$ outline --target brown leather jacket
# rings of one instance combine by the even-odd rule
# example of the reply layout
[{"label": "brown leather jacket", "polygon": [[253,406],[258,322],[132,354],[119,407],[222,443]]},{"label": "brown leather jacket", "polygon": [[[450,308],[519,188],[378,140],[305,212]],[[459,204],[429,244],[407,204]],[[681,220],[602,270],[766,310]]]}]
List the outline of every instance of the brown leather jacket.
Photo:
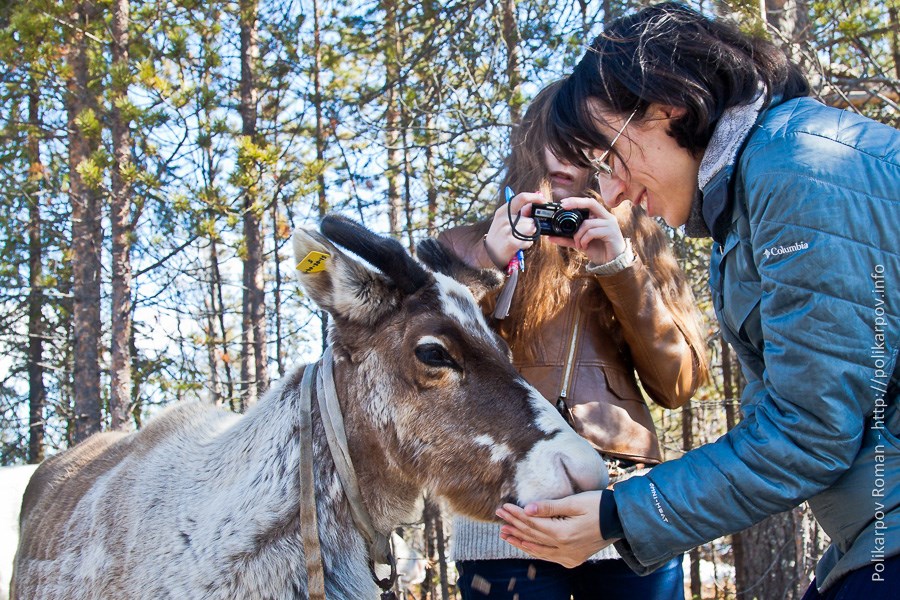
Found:
[{"label": "brown leather jacket", "polygon": [[[548,399],[554,402],[561,396],[569,351],[575,330],[574,350],[566,402],[573,415],[575,429],[602,453],[642,463],[655,464],[662,460],[653,420],[636,381],[635,370],[648,397],[666,408],[680,407],[690,399],[699,384],[698,361],[703,352],[690,346],[674,317],[662,301],[644,264],[637,256],[633,264],[614,274],[573,281],[572,297],[566,308],[544,326],[534,360],[513,359],[516,369]],[[439,235],[438,240],[469,265],[484,268],[496,268],[484,249],[482,241],[483,227],[467,225],[447,230]],[[578,308],[589,285],[599,285],[611,302],[627,348],[619,348],[606,326]]]}]

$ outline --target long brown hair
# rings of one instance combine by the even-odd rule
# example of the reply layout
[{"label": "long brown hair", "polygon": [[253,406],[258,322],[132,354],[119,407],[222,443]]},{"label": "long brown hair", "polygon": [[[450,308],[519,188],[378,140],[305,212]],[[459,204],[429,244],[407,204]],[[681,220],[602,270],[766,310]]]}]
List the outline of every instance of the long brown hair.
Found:
[{"label": "long brown hair", "polygon": [[[617,323],[609,301],[599,284],[584,268],[589,259],[577,250],[558,246],[541,239],[525,253],[526,270],[520,276],[508,317],[496,323],[498,331],[507,340],[515,356],[533,356],[535,343],[544,325],[562,311],[571,298],[574,280],[589,279],[582,309],[590,312],[594,318],[605,324],[617,343],[623,344],[621,328]],[[705,342],[700,330],[698,313],[690,286],[668,243],[668,238],[660,226],[639,207],[626,202],[614,209],[623,236],[631,239],[633,248],[648,270],[663,301],[694,351],[702,381],[707,373],[704,348]],[[500,190],[508,186],[516,192],[541,191],[550,202],[552,196],[543,150],[548,147],[547,125],[553,99],[564,80],[559,80],[542,89],[530,104],[522,120],[514,129],[511,136],[511,148]],[[585,195],[599,196],[596,180],[592,177]]]}]

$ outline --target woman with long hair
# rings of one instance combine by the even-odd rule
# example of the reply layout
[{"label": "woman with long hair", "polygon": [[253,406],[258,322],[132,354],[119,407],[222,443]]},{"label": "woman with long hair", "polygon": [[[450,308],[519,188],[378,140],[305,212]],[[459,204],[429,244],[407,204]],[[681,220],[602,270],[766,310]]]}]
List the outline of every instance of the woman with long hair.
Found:
[{"label": "woman with long hair", "polygon": [[[525,269],[521,272],[509,305],[492,323],[511,348],[515,366],[605,458],[613,483],[660,462],[662,458],[654,424],[643,394],[665,408],[676,408],[686,403],[706,376],[705,347],[691,290],[669,247],[666,234],[641,208],[626,205],[588,217],[569,242],[584,242],[585,251],[552,243],[564,240],[536,235],[531,205],[572,198],[597,198],[597,185],[589,170],[559,160],[550,150],[545,130],[550,104],[560,84],[555,82],[539,93],[514,131],[501,189],[518,191],[508,202],[502,193],[493,218],[443,232],[438,239],[471,266],[504,269],[518,252],[524,252]],[[456,517],[452,553],[460,573],[459,585],[464,599],[511,598],[541,600],[601,598],[683,598],[683,574],[679,557],[648,578],[639,578],[609,549],[572,571],[549,562],[537,561],[499,540],[499,524],[480,523]],[[485,300],[485,313],[494,314],[499,293]]]}]

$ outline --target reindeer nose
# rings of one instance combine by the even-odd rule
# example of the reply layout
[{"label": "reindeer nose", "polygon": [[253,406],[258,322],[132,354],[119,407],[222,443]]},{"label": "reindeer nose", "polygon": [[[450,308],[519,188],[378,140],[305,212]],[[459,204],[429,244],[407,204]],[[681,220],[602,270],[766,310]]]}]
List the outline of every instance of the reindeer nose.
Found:
[{"label": "reindeer nose", "polygon": [[548,439],[538,442],[529,453],[517,466],[515,491],[518,502],[523,506],[532,501],[564,497],[576,492],[604,488],[609,480],[605,464],[597,452],[589,443],[569,428]]},{"label": "reindeer nose", "polygon": [[608,472],[605,464],[597,452],[592,449],[586,456],[573,456],[567,453],[559,456],[561,468],[566,475],[572,487],[573,493],[602,489],[608,485]]}]

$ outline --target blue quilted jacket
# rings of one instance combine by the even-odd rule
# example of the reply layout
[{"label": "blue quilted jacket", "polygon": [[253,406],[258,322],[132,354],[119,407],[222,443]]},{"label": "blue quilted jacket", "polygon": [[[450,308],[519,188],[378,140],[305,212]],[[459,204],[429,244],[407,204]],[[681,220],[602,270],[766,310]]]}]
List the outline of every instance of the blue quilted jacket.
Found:
[{"label": "blue quilted jacket", "polygon": [[740,357],[747,383],[741,398],[742,422],[720,439],[615,487],[615,500],[626,537],[616,547],[637,571],[647,570],[692,547],[736,531],[808,500],[817,519],[834,542],[815,570],[820,591],[826,589],[847,572],[900,553],[900,372],[897,362],[900,339],[900,131],[802,97],[765,109],[747,136],[735,162],[719,170],[702,190],[702,213],[715,241],[709,281],[721,329]]}]

